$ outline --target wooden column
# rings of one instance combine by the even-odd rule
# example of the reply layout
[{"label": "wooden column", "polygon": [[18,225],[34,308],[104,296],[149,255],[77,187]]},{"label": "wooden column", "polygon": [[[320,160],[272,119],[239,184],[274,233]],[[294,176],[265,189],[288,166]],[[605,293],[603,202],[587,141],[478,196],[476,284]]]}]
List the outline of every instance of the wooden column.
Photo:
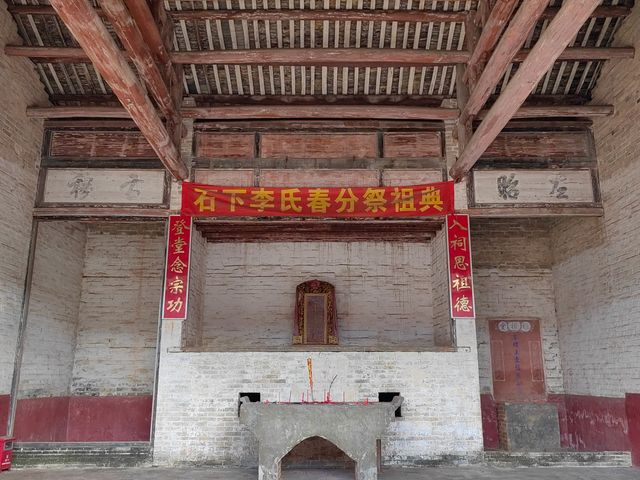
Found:
[{"label": "wooden column", "polygon": [[577,33],[583,24],[599,4],[601,0],[574,0],[564,4],[554,19],[538,40],[527,59],[521,64],[518,70],[505,89],[488,112],[450,172],[451,177],[458,181],[467,174],[480,157],[522,105],[536,85],[553,65],[555,61]]},{"label": "wooden column", "polygon": [[144,88],[92,6],[85,0],[52,0],[51,4],[100,73],[107,82],[168,170],[178,179],[185,179],[188,175],[188,169],[180,157],[180,153],[146,93]]}]

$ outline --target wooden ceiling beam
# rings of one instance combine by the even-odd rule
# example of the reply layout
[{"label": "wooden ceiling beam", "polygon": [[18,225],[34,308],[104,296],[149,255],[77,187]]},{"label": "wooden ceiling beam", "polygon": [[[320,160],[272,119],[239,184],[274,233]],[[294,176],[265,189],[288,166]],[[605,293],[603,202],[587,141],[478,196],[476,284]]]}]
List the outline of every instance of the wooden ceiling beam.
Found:
[{"label": "wooden ceiling beam", "polygon": [[[433,120],[456,120],[459,113],[458,109],[434,107],[413,106],[373,105],[250,105],[243,104],[212,107],[183,107],[181,113],[184,118],[209,120],[294,119],[327,119],[331,118],[350,119],[366,119]],[[26,116],[33,118],[61,119],[66,118],[104,118],[119,119],[130,118],[125,108],[104,106],[64,106],[62,107],[28,107]],[[597,117],[611,115],[614,111],[613,105],[554,105],[522,106],[512,118]],[[482,119],[487,115],[487,111],[481,111],[477,118]]]},{"label": "wooden ceiling beam", "polygon": [[264,48],[262,49],[246,49],[190,52],[174,52],[172,56],[174,62],[181,64],[222,64],[245,65],[276,65],[289,66],[293,65],[306,66],[341,66],[345,67],[372,66],[388,67],[403,66],[449,65],[468,62],[469,53],[465,51],[451,50],[424,50],[402,49],[356,48]]},{"label": "wooden ceiling beam", "polygon": [[179,112],[175,105],[170,91],[150,49],[141,32],[122,0],[101,0],[102,8],[135,65],[141,77],[147,85],[159,108],[166,119],[170,119],[172,125],[180,124]]},{"label": "wooden ceiling beam", "polygon": [[[470,56],[469,52],[462,51],[385,49],[348,48],[344,49],[272,49],[209,51],[175,52],[172,55],[175,64],[208,64],[289,65],[356,66],[418,66],[467,63]],[[65,47],[42,47],[7,45],[4,53],[10,56],[28,57],[34,61],[58,63],[86,63],[90,61],[87,55],[81,48]],[[633,58],[635,54],[635,47],[570,47],[557,56],[559,61],[589,61]],[[522,50],[514,56],[513,61],[520,63],[526,60],[532,50]]]},{"label": "wooden ceiling beam", "polygon": [[527,58],[520,66],[518,70],[486,115],[449,172],[451,177],[457,181],[461,180],[470,170],[520,108],[537,84],[544,76],[578,32],[585,21],[599,4],[601,0],[575,0],[565,3],[540,37]]},{"label": "wooden ceiling beam", "polygon": [[483,26],[479,37],[471,54],[464,77],[465,83],[471,86],[474,85],[479,73],[490,56],[517,6],[519,0],[498,0],[491,10],[485,24]]},{"label": "wooden ceiling beam", "polygon": [[[182,108],[181,113],[184,118],[219,120],[300,119],[389,119],[412,120],[455,120],[460,112],[456,108],[365,105],[277,105],[273,106],[261,105],[252,106],[248,105],[236,106],[198,107],[188,107]],[[32,118],[129,118],[128,112],[120,107],[29,107],[26,114]]]},{"label": "wooden ceiling beam", "polygon": [[173,176],[179,179],[188,178],[188,169],[181,158],[179,149],[177,148],[139,80],[94,9],[87,0],[51,0],[51,4],[74,37],[84,50],[96,68],[107,82],[160,159]]},{"label": "wooden ceiling beam", "polygon": [[[473,85],[465,106],[460,115],[460,123],[464,124],[475,117],[485,104],[497,85],[502,79],[507,69],[535,26],[540,16],[548,4],[550,0],[528,0],[522,3],[509,23],[477,81],[474,81],[476,74],[472,74],[468,77]],[[500,21],[494,20],[494,32],[491,32],[491,39],[486,39],[484,43],[485,47],[489,47],[489,40],[494,41]],[[507,13],[506,8],[500,11],[501,18]],[[489,52],[485,51],[475,58],[479,59]],[[492,12],[487,23],[491,22]],[[480,67],[476,63],[476,68]]]},{"label": "wooden ceiling beam", "polygon": [[[329,9],[311,10],[288,10],[213,10],[196,10],[166,11],[173,20],[200,20],[241,21],[285,21],[292,20],[309,21],[313,20],[318,21],[368,21],[379,22],[383,21],[412,22],[463,22],[466,11],[454,11],[443,12],[410,10],[333,10]],[[55,15],[55,11],[52,7],[45,5],[8,5],[9,12],[18,15]],[[592,12],[591,17],[600,18],[623,18],[630,15],[631,9],[627,6],[600,6]],[[541,18],[550,20],[556,16],[560,7],[547,7]],[[135,15],[131,7],[131,3],[145,3],[134,0],[127,0],[127,4],[135,19]],[[95,9],[99,15],[105,16],[101,9]]]}]

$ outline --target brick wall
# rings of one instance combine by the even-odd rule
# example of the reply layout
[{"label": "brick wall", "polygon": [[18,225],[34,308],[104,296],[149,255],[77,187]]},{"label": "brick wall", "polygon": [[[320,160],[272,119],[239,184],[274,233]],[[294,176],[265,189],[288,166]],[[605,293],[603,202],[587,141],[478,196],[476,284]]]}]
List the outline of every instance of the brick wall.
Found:
[{"label": "brick wall", "polygon": [[26,118],[26,106],[39,103],[45,105],[47,100],[32,63],[25,59],[4,56],[5,44],[20,42],[16,26],[6,9],[6,2],[0,5],[0,101],[0,196],[0,232],[0,250],[2,254],[0,265],[0,397],[9,393],[11,385],[17,332],[19,322],[31,227],[31,219],[37,179],[37,167],[42,136],[42,122]]},{"label": "brick wall", "polygon": [[[257,446],[253,435],[238,423],[238,393],[243,392],[260,392],[264,401],[299,400],[308,387],[307,357],[313,360],[315,390],[321,396],[337,374],[332,390],[333,397],[341,400],[344,391],[346,401],[363,400],[377,401],[378,392],[397,391],[405,397],[401,417],[392,423],[383,439],[383,459],[385,463],[415,464],[433,459],[475,458],[482,449],[482,438],[475,348],[468,348],[455,352],[291,352],[168,352],[164,347],[161,356],[154,450],[154,462],[161,465],[185,463],[232,464],[257,465]],[[176,325],[163,324],[163,342],[169,342],[168,337]]]},{"label": "brick wall", "polygon": [[296,286],[300,283],[315,278],[332,283],[336,289],[339,337],[341,345],[356,346],[433,346],[433,323],[431,269],[431,249],[429,244],[311,242],[285,243],[208,244],[205,289],[203,332],[204,342],[208,347],[216,349],[261,347],[290,347]]},{"label": "brick wall", "polygon": [[151,394],[153,385],[159,304],[162,287],[162,273],[164,258],[164,230],[161,224],[146,223],[138,224],[90,225],[87,230],[86,251],[76,348],[71,389],[71,395],[130,395]]},{"label": "brick wall", "polygon": [[68,395],[73,366],[82,280],[86,231],[84,225],[71,222],[44,222],[39,225],[28,319],[26,330],[21,372],[19,393],[20,397],[43,397]]},{"label": "brick wall", "polygon": [[555,310],[550,233],[548,222],[544,220],[473,219],[471,224],[476,304],[479,365],[481,392],[492,393],[490,349],[488,320],[494,319],[530,317],[540,319],[546,389],[548,393],[563,393],[563,377],[560,358]]},{"label": "brick wall", "polygon": [[[565,371],[565,386],[568,393],[576,394],[621,397],[627,392],[640,392],[640,235],[640,172],[638,166],[640,107],[640,58],[637,54],[635,59],[607,62],[593,95],[595,104],[612,103],[615,107],[615,115],[594,120],[594,130],[605,216],[597,219],[574,219],[557,221],[552,230],[554,256],[553,277],[556,291],[562,358]],[[616,36],[615,46],[634,45],[640,49],[640,9],[635,7]]]}]

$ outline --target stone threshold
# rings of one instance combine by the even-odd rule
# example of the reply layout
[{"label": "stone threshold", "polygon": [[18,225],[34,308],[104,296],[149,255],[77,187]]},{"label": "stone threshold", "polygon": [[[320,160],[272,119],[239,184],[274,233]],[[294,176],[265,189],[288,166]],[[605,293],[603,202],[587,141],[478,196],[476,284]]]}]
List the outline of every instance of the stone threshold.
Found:
[{"label": "stone threshold", "polygon": [[632,465],[630,452],[578,452],[572,451],[550,452],[518,452],[496,451],[486,451],[484,456],[486,464],[491,466],[518,467],[569,467],[588,466],[592,467],[596,466],[601,467],[629,467]]}]

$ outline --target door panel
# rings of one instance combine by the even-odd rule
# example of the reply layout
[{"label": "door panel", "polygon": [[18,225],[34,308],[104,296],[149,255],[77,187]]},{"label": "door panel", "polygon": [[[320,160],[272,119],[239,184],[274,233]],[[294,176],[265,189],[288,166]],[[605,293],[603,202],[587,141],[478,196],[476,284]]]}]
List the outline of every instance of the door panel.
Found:
[{"label": "door panel", "polygon": [[525,319],[527,320],[495,320],[489,322],[490,331],[492,372],[494,396],[497,401],[536,401],[545,399],[544,371],[541,347],[539,320]]}]

